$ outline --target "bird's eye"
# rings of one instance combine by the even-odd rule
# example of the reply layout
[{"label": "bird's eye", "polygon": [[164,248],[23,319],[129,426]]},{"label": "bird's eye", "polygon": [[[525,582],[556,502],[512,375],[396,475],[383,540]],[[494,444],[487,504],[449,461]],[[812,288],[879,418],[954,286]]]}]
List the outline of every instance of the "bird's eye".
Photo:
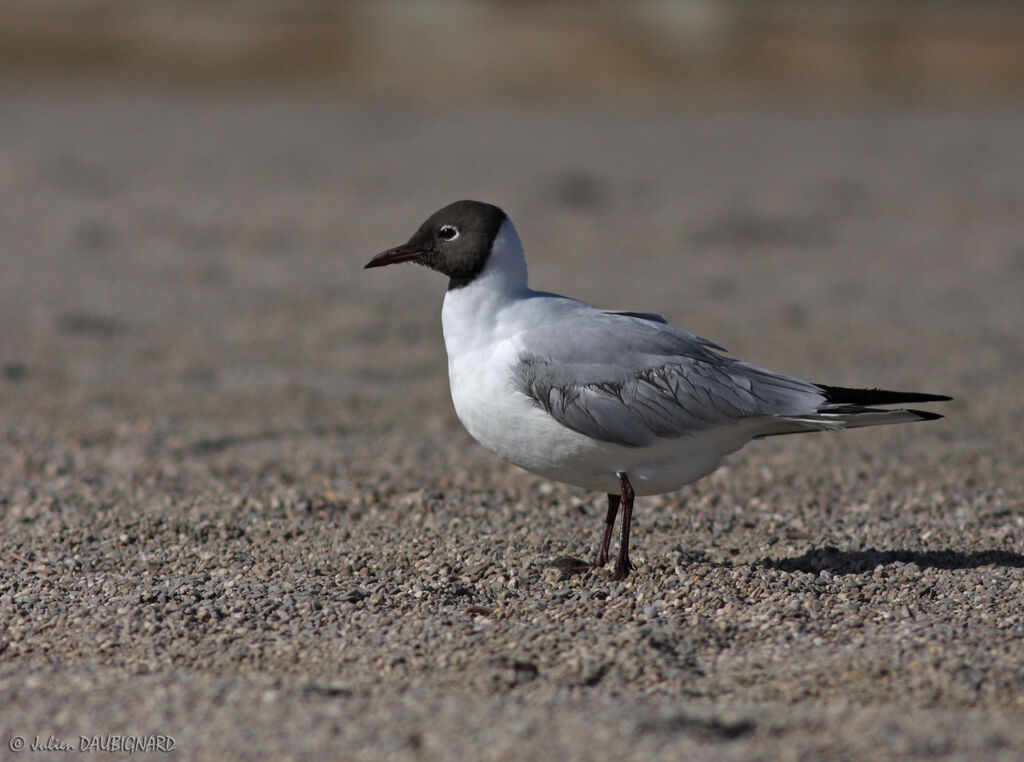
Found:
[{"label": "bird's eye", "polygon": [[454,241],[459,235],[459,231],[455,226],[446,224],[439,229],[439,237],[445,241]]}]

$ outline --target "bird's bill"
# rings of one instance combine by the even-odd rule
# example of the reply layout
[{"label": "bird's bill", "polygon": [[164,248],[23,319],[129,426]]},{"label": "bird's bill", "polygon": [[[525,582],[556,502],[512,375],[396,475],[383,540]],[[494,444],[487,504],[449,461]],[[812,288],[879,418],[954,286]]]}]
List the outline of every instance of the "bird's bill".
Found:
[{"label": "bird's bill", "polygon": [[377,267],[414,260],[425,253],[422,248],[406,244],[385,251],[372,258],[364,267],[364,269]]}]

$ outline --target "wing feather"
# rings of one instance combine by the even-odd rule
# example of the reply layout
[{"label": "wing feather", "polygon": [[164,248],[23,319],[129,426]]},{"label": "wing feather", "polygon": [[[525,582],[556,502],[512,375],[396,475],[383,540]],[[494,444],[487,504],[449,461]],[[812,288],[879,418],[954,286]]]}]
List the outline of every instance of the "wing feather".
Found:
[{"label": "wing feather", "polygon": [[654,319],[646,313],[615,313],[589,309],[583,321],[570,312],[568,320],[551,322],[519,336],[522,348],[517,369],[517,382],[521,390],[563,425],[597,439],[633,447],[649,445],[656,439],[686,436],[707,428],[757,417],[813,415],[825,399],[821,389],[813,384],[722,356],[717,345]]}]

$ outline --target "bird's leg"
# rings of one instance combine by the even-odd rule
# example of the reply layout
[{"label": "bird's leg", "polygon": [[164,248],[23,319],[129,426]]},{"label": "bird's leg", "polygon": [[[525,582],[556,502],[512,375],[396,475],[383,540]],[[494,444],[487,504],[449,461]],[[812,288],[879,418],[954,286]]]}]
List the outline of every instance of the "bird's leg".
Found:
[{"label": "bird's leg", "polygon": [[619,472],[617,475],[619,479],[621,491],[621,500],[623,512],[620,547],[612,576],[612,580],[621,580],[634,568],[628,556],[628,546],[633,504],[635,494],[625,472]]},{"label": "bird's leg", "polygon": [[605,523],[604,531],[597,555],[593,564],[594,569],[604,566],[608,560],[608,553],[613,532],[614,523],[617,515],[620,504],[620,496],[616,494],[608,494],[608,506]]}]

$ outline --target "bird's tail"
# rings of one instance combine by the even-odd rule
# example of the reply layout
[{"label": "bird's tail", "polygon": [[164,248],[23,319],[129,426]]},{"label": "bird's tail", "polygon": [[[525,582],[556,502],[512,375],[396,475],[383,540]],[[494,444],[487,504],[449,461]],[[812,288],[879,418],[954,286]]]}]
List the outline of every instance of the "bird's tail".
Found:
[{"label": "bird's tail", "polygon": [[765,428],[756,438],[786,434],[836,430],[940,419],[942,415],[926,411],[911,409],[885,409],[872,406],[952,400],[950,396],[876,389],[859,389],[816,384],[825,399],[816,411],[805,415],[776,416],[766,422]]}]

